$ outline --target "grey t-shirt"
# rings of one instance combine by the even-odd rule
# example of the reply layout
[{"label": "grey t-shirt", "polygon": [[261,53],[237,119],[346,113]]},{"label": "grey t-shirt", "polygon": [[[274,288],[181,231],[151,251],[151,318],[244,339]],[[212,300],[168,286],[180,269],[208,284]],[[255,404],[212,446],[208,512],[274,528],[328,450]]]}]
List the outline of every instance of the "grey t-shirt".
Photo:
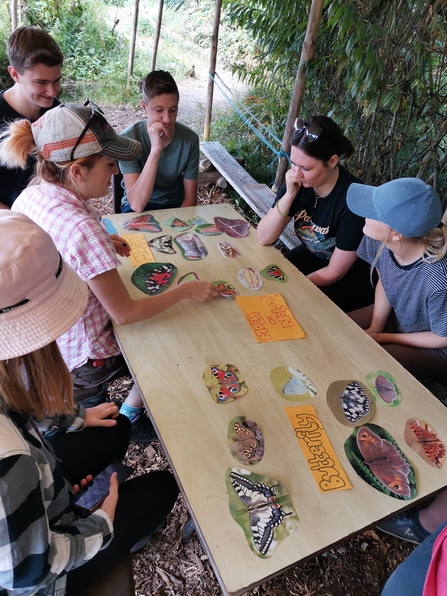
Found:
[{"label": "grey t-shirt", "polygon": [[[385,246],[376,264],[385,293],[394,310],[400,332],[407,333],[430,331],[442,337],[447,337],[447,256],[436,262],[430,263],[421,259],[407,266],[401,266],[397,264],[391,251]],[[357,251],[359,257],[371,264],[374,260],[382,243],[365,236],[362,241]]]},{"label": "grey t-shirt", "polygon": [[[150,201],[167,208],[181,204],[184,198],[183,180],[198,180],[199,146],[198,136],[193,130],[176,121],[174,136],[169,145],[163,149],[159,162],[153,190]],[[120,169],[122,174],[141,173],[150,153],[151,147],[150,139],[147,133],[147,120],[142,120],[126,128],[121,135],[140,141],[142,148],[140,154],[134,160],[126,162],[119,162]],[[129,204],[125,195],[123,196],[122,207]],[[149,202],[144,209],[150,209]]]}]

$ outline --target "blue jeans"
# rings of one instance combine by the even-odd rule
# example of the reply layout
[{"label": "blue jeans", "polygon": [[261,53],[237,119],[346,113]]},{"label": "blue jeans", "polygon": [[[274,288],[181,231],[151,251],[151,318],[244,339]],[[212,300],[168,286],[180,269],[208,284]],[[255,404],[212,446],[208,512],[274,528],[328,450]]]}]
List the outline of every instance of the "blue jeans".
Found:
[{"label": "blue jeans", "polygon": [[447,525],[445,521],[428,537],[424,541],[421,545],[416,548],[406,560],[395,570],[386,583],[382,592],[382,596],[422,596],[424,586],[427,573],[431,559],[434,543],[441,532]]}]

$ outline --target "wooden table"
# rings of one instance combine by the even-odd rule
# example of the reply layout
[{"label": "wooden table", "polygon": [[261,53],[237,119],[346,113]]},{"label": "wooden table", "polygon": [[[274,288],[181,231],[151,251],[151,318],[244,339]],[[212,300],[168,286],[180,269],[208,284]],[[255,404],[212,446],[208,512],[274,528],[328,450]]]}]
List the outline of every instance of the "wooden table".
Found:
[{"label": "wooden table", "polygon": [[[403,509],[413,505],[447,485],[446,464],[441,470],[430,467],[406,445],[402,434],[407,418],[419,418],[433,425],[446,443],[445,407],[272,247],[264,247],[257,244],[254,228],[246,238],[234,240],[225,235],[200,237],[210,254],[200,262],[187,261],[180,254],[166,255],[152,251],[157,261],[175,263],[179,276],[195,270],[201,280],[225,280],[233,283],[243,295],[281,293],[307,335],[306,339],[261,344],[257,343],[236,302],[222,297],[205,304],[185,301],[152,319],[129,326],[116,327],[116,334],[133,375],[146,401],[150,414],[224,594],[241,594],[289,568]],[[417,475],[418,493],[413,501],[404,501],[389,497],[372,488],[357,476],[346,457],[343,446],[352,429],[338,423],[326,404],[326,390],[334,380],[357,379],[363,382],[367,372],[384,369],[394,377],[403,397],[399,407],[389,408],[378,405],[372,422],[387,429],[413,465]],[[251,551],[241,528],[231,517],[224,474],[228,468],[240,465],[230,454],[227,443],[228,423],[237,414],[255,420],[264,433],[266,450],[263,460],[250,470],[280,479],[287,489],[300,520],[297,530],[281,543],[270,559],[262,560]],[[297,404],[279,397],[270,381],[270,371],[276,366],[291,366],[307,374],[319,390],[312,402],[351,483],[352,489],[320,495],[284,409]],[[238,366],[248,385],[248,393],[241,399],[222,405],[213,402],[201,377],[205,367],[217,363],[231,363]],[[259,292],[252,292],[238,284],[237,271],[247,265],[259,271],[272,263],[280,265],[290,278],[286,285],[267,280]],[[198,215],[212,223],[215,215],[231,218],[241,218],[230,206],[221,204],[178,210],[154,211],[153,215],[161,223],[174,214],[186,219]],[[240,261],[226,259],[217,250],[218,240],[231,240],[242,252]],[[133,299],[143,294],[130,283],[132,269],[127,259],[121,259],[120,274]],[[120,223],[132,214],[110,216],[119,233],[124,233]],[[173,233],[164,227],[160,234],[146,234],[147,238]]]}]

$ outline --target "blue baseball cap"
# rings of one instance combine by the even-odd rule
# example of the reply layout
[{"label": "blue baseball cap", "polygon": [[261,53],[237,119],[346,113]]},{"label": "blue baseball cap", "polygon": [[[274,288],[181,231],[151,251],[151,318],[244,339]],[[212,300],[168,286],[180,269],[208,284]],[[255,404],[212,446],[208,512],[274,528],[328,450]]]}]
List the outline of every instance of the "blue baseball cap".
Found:
[{"label": "blue baseball cap", "polygon": [[389,182],[377,187],[354,183],[348,188],[347,197],[347,203],[350,210],[357,215],[370,219],[381,221],[388,225],[405,237],[412,238],[422,237],[438,225],[442,217],[442,207],[440,199],[434,188],[418,178],[401,178]]}]

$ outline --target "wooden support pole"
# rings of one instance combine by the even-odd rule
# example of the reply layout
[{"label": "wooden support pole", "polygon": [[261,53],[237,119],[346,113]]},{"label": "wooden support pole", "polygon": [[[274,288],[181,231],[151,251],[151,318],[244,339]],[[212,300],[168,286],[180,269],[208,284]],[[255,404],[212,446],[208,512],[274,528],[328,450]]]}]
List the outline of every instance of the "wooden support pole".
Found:
[{"label": "wooden support pole", "polygon": [[11,21],[11,31],[14,32],[18,25],[18,9],[17,0],[11,0],[10,4],[10,8],[11,14],[10,13]]},{"label": "wooden support pole", "polygon": [[164,0],[159,0],[158,13],[156,28],[154,39],[153,51],[152,55],[150,71],[154,71],[156,66],[156,62],[158,50],[159,41],[161,30],[162,19],[163,13]]},{"label": "wooden support pole", "polygon": [[126,87],[129,92],[130,89],[130,80],[132,76],[133,72],[135,51],[136,40],[138,23],[139,5],[139,0],[134,0],[134,8],[132,30],[131,41],[129,57],[128,66],[127,83]]},{"label": "wooden support pole", "polygon": [[[209,72],[214,78],[216,71],[217,54],[219,27],[222,4],[222,0],[216,0],[213,29],[211,40],[210,63]],[[210,137],[210,130],[212,111],[214,84],[213,78],[209,77],[208,79],[207,96],[204,131],[204,140],[207,141]]]},{"label": "wooden support pole", "polygon": [[[313,58],[315,51],[316,41],[322,13],[323,5],[323,0],[312,0],[305,38],[295,81],[282,144],[282,151],[287,153],[290,151],[294,120],[299,113],[306,84],[306,73],[305,71],[306,63]],[[278,163],[275,181],[275,186],[274,191],[278,189],[284,181],[286,172],[288,167],[288,161],[286,157],[280,157]]]}]

